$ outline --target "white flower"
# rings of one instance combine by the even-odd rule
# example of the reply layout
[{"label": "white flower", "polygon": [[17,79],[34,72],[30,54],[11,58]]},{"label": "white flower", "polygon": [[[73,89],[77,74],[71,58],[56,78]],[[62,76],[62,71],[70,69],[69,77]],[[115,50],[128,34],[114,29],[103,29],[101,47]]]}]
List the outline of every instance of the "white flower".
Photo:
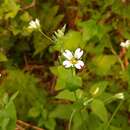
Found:
[{"label": "white flower", "polygon": [[66,59],[63,63],[63,64],[65,67],[66,68],[73,67],[77,67],[75,68],[80,69],[84,66],[84,62],[81,60],[80,60],[83,54],[83,50],[82,50],[79,48],[77,48],[73,56],[72,52],[69,50],[65,50],[63,53],[63,54]]},{"label": "white flower", "polygon": [[117,93],[117,95],[116,93],[114,97],[118,99],[122,99],[123,101],[124,97],[124,93]]},{"label": "white flower", "polygon": [[27,28],[32,29],[39,29],[40,27],[40,23],[39,19],[36,18],[34,22],[33,19],[31,22],[30,20],[29,27]]},{"label": "white flower", "polygon": [[124,48],[128,48],[130,45],[130,40],[126,40],[126,42],[121,42],[120,46]]},{"label": "white flower", "polygon": [[54,41],[57,41],[59,37],[60,38],[61,38],[65,35],[64,34],[66,27],[66,23],[62,28],[57,30],[56,32],[55,30],[53,37]]}]

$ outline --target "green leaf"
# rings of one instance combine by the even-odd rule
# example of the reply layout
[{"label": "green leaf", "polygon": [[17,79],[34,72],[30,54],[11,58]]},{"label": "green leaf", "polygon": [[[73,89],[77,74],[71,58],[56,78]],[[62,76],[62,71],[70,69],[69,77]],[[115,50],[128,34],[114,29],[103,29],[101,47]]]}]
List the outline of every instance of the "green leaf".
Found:
[{"label": "green leaf", "polygon": [[105,74],[109,73],[110,70],[113,64],[114,65],[116,63],[117,59],[115,56],[111,55],[98,55],[100,56],[96,56],[93,60],[91,68],[92,66],[91,70],[92,69],[99,75],[107,75]]},{"label": "green leaf", "polygon": [[20,17],[21,20],[25,22],[29,22],[31,19],[31,17],[28,12],[24,12]]},{"label": "green leaf", "polygon": [[[1,107],[0,108],[0,123],[1,121],[0,126],[1,130],[14,130],[16,126],[16,111],[15,106],[12,99],[10,98],[9,100],[5,99],[5,94],[3,98],[4,103],[7,103],[5,104]],[[7,94],[6,97],[7,99]],[[7,101],[4,101],[5,100]]]},{"label": "green leaf", "polygon": [[73,31],[69,31],[64,37],[63,41],[64,45],[63,45],[65,50],[66,49],[74,50],[79,47],[81,47],[82,41],[81,33],[79,32]]},{"label": "green leaf", "polygon": [[65,105],[57,105],[55,109],[50,113],[49,117],[53,118],[64,119],[69,119],[72,112],[72,108],[73,109],[71,105],[67,104]]},{"label": "green leaf", "polygon": [[20,7],[16,2],[16,0],[4,0],[4,1],[1,6],[0,15],[0,20],[3,16],[5,19],[11,18],[14,18],[17,14],[20,9]]},{"label": "green leaf", "polygon": [[81,77],[76,76],[72,76],[70,77],[69,77],[66,83],[66,88],[71,91],[75,91],[76,90],[82,86],[82,82]]},{"label": "green leaf", "polygon": [[34,35],[33,43],[34,47],[35,50],[34,55],[41,54],[43,54],[45,49],[50,45],[50,41],[43,36],[39,33],[35,32]]},{"label": "green leaf", "polygon": [[75,97],[73,92],[71,92],[68,90],[63,90],[65,91],[61,91],[56,97],[58,99],[64,99],[68,100],[75,101]]},{"label": "green leaf", "polygon": [[4,62],[8,60],[7,59],[6,55],[4,55],[1,51],[0,53],[0,62]]},{"label": "green leaf", "polygon": [[62,66],[57,66],[59,67],[52,67],[51,69],[52,73],[56,75],[58,77],[57,82],[55,88],[57,90],[64,89],[68,89],[70,91],[74,91],[81,87],[82,85],[82,81],[80,77],[72,74],[72,70],[71,69],[67,69]]},{"label": "green leaf", "polygon": [[43,121],[45,126],[48,130],[55,130],[56,124],[56,123],[55,119],[51,118],[47,119],[49,120],[45,120]]},{"label": "green leaf", "polygon": [[102,38],[105,33],[105,29],[104,26],[98,25],[96,21],[94,20],[90,20],[83,22],[79,23],[79,27],[81,27],[83,31],[83,41],[88,41],[95,36],[97,36],[100,40]]},{"label": "green leaf", "polygon": [[103,122],[107,122],[108,120],[107,110],[106,109],[103,102],[100,100],[96,99],[95,98],[91,104],[91,108],[93,113],[99,117]]},{"label": "green leaf", "polygon": [[33,107],[29,110],[28,115],[28,116],[32,118],[36,118],[40,115],[40,111],[38,107]]},{"label": "green leaf", "polygon": [[[101,95],[105,90],[108,84],[108,82],[106,81],[101,81],[96,83],[95,83],[91,86],[90,91],[91,94],[97,96]],[[96,91],[97,91],[97,92],[96,93]]]},{"label": "green leaf", "polygon": [[112,126],[110,126],[110,130],[121,130],[123,129],[118,127]]}]

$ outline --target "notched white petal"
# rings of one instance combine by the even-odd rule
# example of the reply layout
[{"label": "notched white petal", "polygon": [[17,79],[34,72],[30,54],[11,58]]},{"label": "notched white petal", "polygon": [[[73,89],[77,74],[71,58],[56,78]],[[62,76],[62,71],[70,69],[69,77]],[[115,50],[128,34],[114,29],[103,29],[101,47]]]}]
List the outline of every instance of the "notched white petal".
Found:
[{"label": "notched white petal", "polygon": [[83,54],[83,50],[82,50],[79,48],[77,48],[74,55],[75,58],[80,59]]},{"label": "notched white petal", "polygon": [[31,21],[29,24],[29,28],[35,28],[36,26],[34,21]]},{"label": "notched white petal", "polygon": [[65,57],[69,60],[71,60],[73,57],[72,53],[70,52],[72,51],[67,50],[66,49],[64,53],[63,51],[64,58]]},{"label": "notched white petal", "polygon": [[74,65],[70,62],[71,61],[65,60],[63,63],[63,66],[64,64],[65,68],[68,68]]},{"label": "notched white petal", "polygon": [[40,27],[40,23],[39,19],[37,19],[36,18],[35,23],[38,27]]},{"label": "notched white petal", "polygon": [[127,42],[121,42],[120,46],[126,48],[128,48],[130,45],[130,40],[125,41]]},{"label": "notched white petal", "polygon": [[123,42],[121,42],[120,46],[123,47],[125,47],[125,43]]},{"label": "notched white petal", "polygon": [[30,21],[29,26],[28,28],[33,29],[41,28],[40,27],[40,23],[38,19],[34,20],[36,21],[31,20],[33,21]]},{"label": "notched white petal", "polygon": [[78,69],[80,69],[84,66],[84,62],[80,60],[78,60],[76,64],[75,63],[75,67]]}]

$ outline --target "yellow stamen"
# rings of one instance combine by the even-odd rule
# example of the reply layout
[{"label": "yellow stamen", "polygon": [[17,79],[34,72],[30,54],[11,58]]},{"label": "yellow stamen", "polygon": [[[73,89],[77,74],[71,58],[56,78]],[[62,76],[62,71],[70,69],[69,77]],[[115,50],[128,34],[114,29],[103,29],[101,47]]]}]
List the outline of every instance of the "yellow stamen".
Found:
[{"label": "yellow stamen", "polygon": [[74,58],[72,58],[70,62],[73,64],[76,64],[77,62],[78,61]]}]

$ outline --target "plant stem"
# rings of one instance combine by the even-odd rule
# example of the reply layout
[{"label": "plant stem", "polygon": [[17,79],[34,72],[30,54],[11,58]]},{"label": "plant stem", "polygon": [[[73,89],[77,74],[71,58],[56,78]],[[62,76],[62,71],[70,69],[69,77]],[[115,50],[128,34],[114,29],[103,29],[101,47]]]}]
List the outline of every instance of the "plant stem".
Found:
[{"label": "plant stem", "polygon": [[117,113],[121,106],[123,102],[124,101],[121,101],[115,110],[110,119],[106,126],[106,129],[104,130],[107,130],[109,128],[110,124],[114,117]]},{"label": "plant stem", "polygon": [[75,108],[72,112],[72,113],[70,117],[68,126],[68,130],[71,130],[71,126],[73,117],[76,111]]},{"label": "plant stem", "polygon": [[86,125],[85,123],[84,125],[84,121],[81,110],[79,114],[80,114],[80,117],[83,123],[83,126],[84,130],[87,130],[88,129]]},{"label": "plant stem", "polygon": [[117,58],[120,64],[123,71],[125,70],[124,64],[123,63],[121,59],[117,54],[113,47],[112,46],[111,44],[111,51]]},{"label": "plant stem", "polygon": [[55,42],[53,40],[44,33],[43,33],[41,29],[39,29],[39,31],[44,37],[52,42]]},{"label": "plant stem", "polygon": [[75,76],[76,75],[75,68],[72,67],[71,69],[72,71],[72,75]]}]

